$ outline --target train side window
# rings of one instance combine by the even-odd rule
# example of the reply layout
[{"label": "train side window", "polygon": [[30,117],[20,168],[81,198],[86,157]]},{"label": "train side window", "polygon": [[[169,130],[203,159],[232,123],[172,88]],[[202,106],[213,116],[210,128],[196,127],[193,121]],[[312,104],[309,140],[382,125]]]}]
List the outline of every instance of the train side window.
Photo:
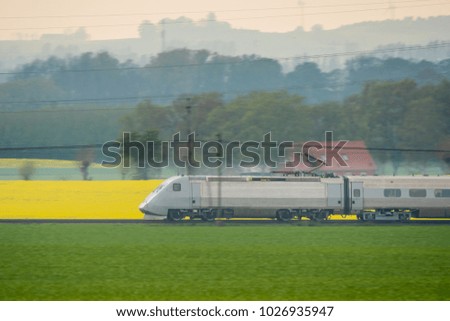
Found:
[{"label": "train side window", "polygon": [[399,189],[384,189],[384,196],[387,197],[401,197],[401,190]]},{"label": "train side window", "polygon": [[177,192],[180,191],[181,191],[181,184],[179,183],[173,183],[173,191]]},{"label": "train side window", "polygon": [[426,197],[426,189],[410,189],[409,192],[409,196],[412,197]]},{"label": "train side window", "polygon": [[442,197],[449,198],[450,196],[450,189],[437,189],[434,191],[435,197],[440,198],[444,198]]},{"label": "train side window", "polygon": [[361,190],[359,189],[354,189],[353,192],[353,197],[360,197],[361,195]]}]

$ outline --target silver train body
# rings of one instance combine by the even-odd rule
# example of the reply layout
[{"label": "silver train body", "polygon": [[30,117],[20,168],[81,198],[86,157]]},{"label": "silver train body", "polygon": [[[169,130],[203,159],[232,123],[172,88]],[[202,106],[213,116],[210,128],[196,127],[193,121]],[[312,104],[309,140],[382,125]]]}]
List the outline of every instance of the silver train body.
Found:
[{"label": "silver train body", "polygon": [[166,180],[157,188],[140,204],[139,208],[145,219],[165,219],[176,221],[189,217],[193,219],[198,218],[209,221],[219,218],[275,218],[282,221],[305,217],[314,220],[325,220],[332,214],[356,214],[359,220],[407,220],[413,217],[450,217],[450,177],[400,176],[360,176],[329,178],[311,177],[275,177],[231,176],[227,177],[207,176],[176,176]]}]

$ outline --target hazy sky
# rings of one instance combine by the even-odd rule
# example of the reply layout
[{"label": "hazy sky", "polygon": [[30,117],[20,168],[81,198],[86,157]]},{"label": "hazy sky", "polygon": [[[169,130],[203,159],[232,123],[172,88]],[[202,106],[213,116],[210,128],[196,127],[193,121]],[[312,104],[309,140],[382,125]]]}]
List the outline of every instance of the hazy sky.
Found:
[{"label": "hazy sky", "polygon": [[400,19],[407,17],[426,17],[442,15],[450,15],[450,0],[304,0],[160,0],[129,0],[125,1],[97,0],[0,0],[1,5],[0,22],[0,39],[24,39],[37,38],[44,33],[57,33],[72,32],[83,25],[93,39],[103,39],[137,37],[139,23],[146,19],[156,24],[165,17],[174,18],[185,16],[197,21],[205,19],[209,12],[214,12],[218,20],[227,21],[235,28],[257,29],[272,32],[286,32],[303,25],[307,31],[314,25],[321,25],[326,29],[336,28],[342,25],[371,20]]}]

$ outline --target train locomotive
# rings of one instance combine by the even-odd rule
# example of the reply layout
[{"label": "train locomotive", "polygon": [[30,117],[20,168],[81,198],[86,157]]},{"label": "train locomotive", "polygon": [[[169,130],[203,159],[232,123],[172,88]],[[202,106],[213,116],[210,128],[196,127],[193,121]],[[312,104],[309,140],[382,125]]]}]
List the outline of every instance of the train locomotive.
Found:
[{"label": "train locomotive", "polygon": [[166,219],[170,221],[178,221],[188,217],[192,219],[199,218],[206,221],[213,221],[217,218],[270,218],[282,221],[289,221],[295,218],[299,219],[303,217],[313,220],[327,220],[331,214],[355,214],[359,220],[369,221],[378,220],[407,221],[412,217],[450,217],[450,176],[358,176],[323,178],[322,177],[248,176],[175,176],[166,180],[159,186],[140,204],[139,209],[144,215],[144,219]]}]

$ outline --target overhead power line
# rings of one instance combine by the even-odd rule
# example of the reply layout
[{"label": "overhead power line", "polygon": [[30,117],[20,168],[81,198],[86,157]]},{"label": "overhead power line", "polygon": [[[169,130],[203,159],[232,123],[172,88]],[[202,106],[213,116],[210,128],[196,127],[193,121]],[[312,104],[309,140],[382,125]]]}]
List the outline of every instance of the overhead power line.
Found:
[{"label": "overhead power line", "polygon": [[[57,100],[25,101],[0,101],[0,105],[17,105],[40,104],[67,104],[84,103],[97,102],[138,101],[168,99],[175,99],[183,95],[187,95],[187,93],[181,93],[177,94],[142,96],[118,97],[102,98],[89,98]],[[347,83],[337,84],[333,85],[329,84],[322,86],[307,86],[303,85],[295,86],[285,86],[274,88],[265,88],[250,90],[218,92],[211,92],[225,96],[244,95],[253,92],[257,92],[268,91],[273,92],[286,90],[305,89],[334,89],[347,86],[350,87],[365,83],[370,80],[365,81],[355,81]],[[135,106],[131,107],[93,108],[78,109],[76,108],[44,109],[10,110],[0,110],[0,114],[13,114],[36,113],[72,112],[86,112],[109,111],[133,111]],[[398,79],[382,79],[382,81],[395,81]],[[189,96],[195,96],[203,94],[205,92],[188,95]]]},{"label": "overhead power line", "polygon": [[[0,151],[21,151],[44,150],[58,150],[77,149],[100,148],[105,144],[78,144],[76,145],[63,145],[41,146],[30,146],[8,147],[0,147]],[[373,151],[406,152],[431,153],[450,153],[450,150],[442,149],[424,149],[402,148],[390,148],[368,147],[345,147],[345,146],[340,149],[345,150],[364,150]],[[222,141],[223,144],[227,144],[231,142],[226,141]],[[200,143],[205,143],[209,141],[204,140]],[[331,147],[323,147],[326,148],[333,148]]]},{"label": "overhead power line", "polygon": [[[63,18],[86,18],[109,17],[147,16],[173,15],[180,14],[184,15],[189,14],[207,14],[212,12],[215,13],[243,12],[252,11],[262,11],[285,10],[299,9],[299,6],[287,6],[285,7],[250,8],[215,10],[214,9],[197,11],[171,11],[139,13],[120,13],[98,14],[86,14],[64,15],[48,15],[26,16],[1,16],[0,19],[40,19]],[[345,7],[354,7],[378,5],[386,5],[385,1],[379,2],[363,3],[356,4],[354,3],[326,4],[320,5],[305,5],[304,8],[307,9]],[[395,1],[395,5],[406,3],[422,3],[426,0],[408,0],[404,1]]]},{"label": "overhead power line", "polygon": [[16,75],[37,74],[60,73],[74,73],[97,72],[119,71],[142,70],[177,68],[195,67],[202,66],[212,66],[229,65],[253,63],[270,60],[284,61],[295,60],[308,60],[349,56],[366,55],[370,54],[375,55],[394,52],[401,52],[419,50],[427,50],[440,48],[450,46],[450,41],[442,41],[444,42],[433,43],[425,45],[415,45],[381,49],[349,51],[330,53],[307,55],[289,57],[273,58],[262,57],[250,61],[248,60],[232,60],[240,57],[225,57],[232,59],[228,61],[218,62],[192,63],[188,64],[159,65],[159,66],[152,65],[114,68],[100,68],[78,69],[63,69],[40,71],[6,71],[0,72],[0,75]]},{"label": "overhead power line", "polygon": [[[183,93],[164,95],[131,96],[125,97],[93,98],[68,99],[50,100],[9,101],[0,101],[0,105],[19,105],[42,104],[50,104],[48,105],[61,104],[91,103],[98,102],[118,102],[143,101],[148,100],[175,99],[183,95],[194,96],[203,94],[206,92],[200,92],[191,94]],[[220,92],[218,91],[211,91],[214,93],[225,96],[244,95],[253,92],[257,92],[268,91],[273,92],[286,90],[307,89],[335,89],[345,87],[350,87],[366,83],[366,82],[372,80],[365,80],[361,81],[355,81],[343,83],[332,84],[328,84],[321,86],[313,85],[284,86],[273,88],[263,88],[248,90],[237,90]],[[131,111],[135,109],[135,106],[131,107],[127,107],[97,108],[99,107],[81,109],[75,108],[44,109],[10,110],[0,110],[0,114],[13,114],[36,113],[72,112],[86,112],[109,111]],[[380,79],[380,81],[398,81],[398,79]],[[445,73],[436,73],[440,75],[445,75]]]},{"label": "overhead power line", "polygon": [[[356,9],[349,10],[323,12],[305,13],[286,14],[270,15],[261,16],[243,17],[233,17],[224,19],[227,21],[250,20],[255,19],[282,18],[306,16],[311,16],[335,14],[365,12],[386,10],[386,7],[380,7],[376,8]],[[8,31],[31,30],[65,29],[86,28],[107,28],[116,27],[137,26],[141,24],[131,23],[125,23],[123,24],[113,24],[91,25],[62,26],[33,27],[11,28],[0,28],[0,31]],[[165,22],[165,25],[172,24],[201,23],[204,22],[217,22],[217,19],[210,19],[190,20],[186,21],[180,21],[178,20]],[[419,5],[397,6],[396,9],[423,7],[450,5],[448,2],[442,2],[438,3],[430,3]]]}]

